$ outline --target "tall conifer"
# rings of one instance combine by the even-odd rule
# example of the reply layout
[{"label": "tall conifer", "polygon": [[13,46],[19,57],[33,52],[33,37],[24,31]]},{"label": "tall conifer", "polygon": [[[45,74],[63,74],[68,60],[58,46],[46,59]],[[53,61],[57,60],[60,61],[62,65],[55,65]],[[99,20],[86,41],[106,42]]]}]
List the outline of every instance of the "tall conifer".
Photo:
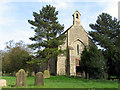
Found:
[{"label": "tall conifer", "polygon": [[40,13],[34,12],[33,11],[34,20],[28,20],[28,21],[33,27],[30,28],[34,29],[35,33],[34,37],[31,37],[30,40],[37,42],[29,46],[36,50],[37,50],[37,56],[41,59],[36,62],[38,63],[42,61],[47,60],[48,64],[48,70],[49,68],[49,64],[51,57],[55,56],[59,54],[61,54],[59,53],[63,51],[60,48],[58,51],[58,46],[63,44],[64,42],[64,40],[66,36],[63,33],[61,36],[61,32],[62,33],[64,29],[64,25],[61,25],[58,21],[58,16],[57,18],[58,12],[57,10],[56,12],[56,8],[50,5],[46,5],[46,6],[41,8],[43,9],[38,12]]},{"label": "tall conifer", "polygon": [[120,61],[120,20],[119,22],[116,18],[112,18],[112,16],[110,16],[110,15],[106,13],[103,13],[99,15],[97,19],[95,24],[90,24],[90,26],[93,30],[89,32],[89,34],[92,38],[94,42],[98,45],[99,45],[105,49],[104,51],[104,55],[107,60],[108,72],[109,76],[116,76],[120,77],[120,66],[119,68],[118,64]]}]

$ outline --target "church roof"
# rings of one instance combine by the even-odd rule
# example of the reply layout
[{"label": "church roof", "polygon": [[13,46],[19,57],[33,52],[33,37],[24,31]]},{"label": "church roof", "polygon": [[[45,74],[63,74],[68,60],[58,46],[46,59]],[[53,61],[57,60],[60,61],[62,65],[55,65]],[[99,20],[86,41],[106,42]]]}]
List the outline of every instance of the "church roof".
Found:
[{"label": "church roof", "polygon": [[[68,29],[63,32],[64,35],[69,29],[70,31],[70,28],[74,25],[71,25]],[[82,27],[82,24],[81,26],[86,33],[88,34],[86,30]]]},{"label": "church roof", "polygon": [[71,25],[68,29],[63,32],[64,35],[73,25]]},{"label": "church roof", "polygon": [[[67,32],[69,32],[67,31],[71,29],[70,28],[74,25],[71,25],[68,29],[63,32],[62,34],[65,34]],[[84,29],[82,25],[79,25],[82,27],[86,34],[88,34],[86,30]],[[77,9],[73,15],[77,12],[78,13],[81,15]],[[87,37],[90,39],[91,39],[89,36]]]},{"label": "church roof", "polygon": [[[68,29],[63,32],[62,34],[65,34],[67,32],[69,32],[67,31],[71,29],[70,28],[74,25],[71,25]],[[81,24],[81,26],[85,32],[87,35],[88,33],[87,32],[82,26]],[[88,37],[91,41],[91,37],[90,39],[89,34]]]}]

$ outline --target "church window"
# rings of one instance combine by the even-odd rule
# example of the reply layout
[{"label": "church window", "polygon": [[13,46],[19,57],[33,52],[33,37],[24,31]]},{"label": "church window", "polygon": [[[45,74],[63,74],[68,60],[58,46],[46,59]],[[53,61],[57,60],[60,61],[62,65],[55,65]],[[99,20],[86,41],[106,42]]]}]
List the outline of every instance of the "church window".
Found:
[{"label": "church window", "polygon": [[78,19],[78,14],[76,14],[76,18]]},{"label": "church window", "polygon": [[77,43],[77,55],[79,55],[79,45]]}]

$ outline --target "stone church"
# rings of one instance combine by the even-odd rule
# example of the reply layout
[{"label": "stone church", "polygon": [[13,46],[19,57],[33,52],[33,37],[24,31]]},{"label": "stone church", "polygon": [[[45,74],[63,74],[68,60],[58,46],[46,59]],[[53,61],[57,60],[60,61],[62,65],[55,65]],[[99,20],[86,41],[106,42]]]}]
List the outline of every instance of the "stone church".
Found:
[{"label": "stone church", "polygon": [[[64,32],[63,34],[66,34],[67,38],[66,36],[65,43],[57,48],[61,47],[62,50],[66,50],[64,49],[69,48],[68,53],[68,57],[65,56],[67,55],[60,55],[56,57],[58,58],[54,59],[51,59],[50,62],[50,73],[53,75],[67,75],[74,76],[81,75],[81,70],[80,66],[81,58],[80,59],[81,55],[81,54],[84,49],[84,47],[88,47],[92,44],[93,44],[90,38],[89,38],[87,33],[81,25],[80,18],[81,14],[77,11],[75,11],[75,13],[73,15],[73,25]],[[47,69],[47,63],[44,63],[44,64],[40,66],[40,71],[43,72]]]},{"label": "stone church", "polygon": [[73,15],[73,25],[64,32],[65,35],[66,33],[67,37],[65,41],[65,44],[60,46],[62,50],[63,50],[67,48],[69,48],[69,56],[67,57],[63,55],[59,55],[57,58],[57,75],[68,75],[72,76],[81,75],[80,68],[81,54],[84,49],[84,47],[89,47],[92,43],[90,38],[89,38],[87,33],[81,25],[80,18],[81,14],[77,11],[75,11],[75,13]]}]

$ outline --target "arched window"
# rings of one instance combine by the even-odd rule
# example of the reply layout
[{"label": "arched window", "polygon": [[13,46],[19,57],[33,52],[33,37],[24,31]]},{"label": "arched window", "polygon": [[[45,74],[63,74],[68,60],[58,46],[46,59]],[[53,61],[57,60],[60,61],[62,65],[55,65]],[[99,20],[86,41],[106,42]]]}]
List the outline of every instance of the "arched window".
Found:
[{"label": "arched window", "polygon": [[76,14],[76,18],[78,19],[78,14]]},{"label": "arched window", "polygon": [[77,55],[79,55],[79,45],[77,43]]}]

